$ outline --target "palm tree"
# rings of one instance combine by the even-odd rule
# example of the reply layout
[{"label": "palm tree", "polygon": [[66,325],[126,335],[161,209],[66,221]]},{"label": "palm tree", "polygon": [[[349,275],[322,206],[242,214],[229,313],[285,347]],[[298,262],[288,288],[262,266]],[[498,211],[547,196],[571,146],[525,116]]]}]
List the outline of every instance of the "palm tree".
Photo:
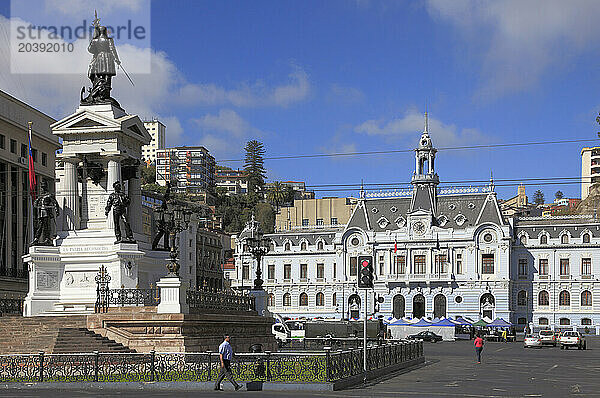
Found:
[{"label": "palm tree", "polygon": [[285,202],[286,198],[288,195],[287,186],[279,181],[274,181],[270,186],[267,193],[267,200],[272,204],[279,209],[279,205]]}]

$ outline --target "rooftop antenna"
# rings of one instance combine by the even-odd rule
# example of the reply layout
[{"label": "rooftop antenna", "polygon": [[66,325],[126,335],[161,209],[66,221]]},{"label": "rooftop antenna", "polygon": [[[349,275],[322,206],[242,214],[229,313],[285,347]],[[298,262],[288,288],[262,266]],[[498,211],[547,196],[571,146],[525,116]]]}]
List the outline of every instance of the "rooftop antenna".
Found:
[{"label": "rooftop antenna", "polygon": [[364,183],[362,178],[361,181],[360,196],[359,194],[360,198],[364,199],[365,195],[364,188]]}]

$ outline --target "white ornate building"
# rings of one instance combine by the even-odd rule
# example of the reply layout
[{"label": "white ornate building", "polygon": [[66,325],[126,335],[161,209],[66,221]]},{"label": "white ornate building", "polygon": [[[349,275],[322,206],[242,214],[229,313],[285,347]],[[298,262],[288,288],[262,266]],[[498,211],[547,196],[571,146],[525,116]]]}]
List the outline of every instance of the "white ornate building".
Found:
[{"label": "white ornate building", "polygon": [[[357,292],[358,255],[372,255],[375,268],[375,289],[369,292],[367,310],[369,315],[374,312],[374,295],[384,297],[378,315],[401,317],[467,316],[473,319],[501,317],[520,325],[531,322],[558,326],[562,323],[600,325],[599,301],[591,299],[600,293],[600,285],[594,275],[600,276],[600,254],[597,243],[600,239],[600,223],[592,219],[505,219],[500,211],[492,182],[488,187],[450,189],[438,187],[439,181],[435,168],[435,151],[426,127],[418,143],[412,191],[377,194],[363,193],[347,225],[335,229],[324,227],[303,228],[267,235],[271,242],[271,249],[262,262],[264,286],[269,295],[268,306],[270,311],[293,318],[300,317],[349,318],[363,314],[364,292]],[[251,287],[256,265],[242,241],[238,241],[236,249],[236,276],[232,287]],[[549,293],[548,304],[539,305],[538,298],[543,290]],[[562,276],[560,264],[569,258],[571,270]],[[560,293],[565,291],[570,294],[569,304],[561,305]],[[539,242],[543,233],[547,235],[545,243]],[[546,267],[540,272],[540,261]]]}]

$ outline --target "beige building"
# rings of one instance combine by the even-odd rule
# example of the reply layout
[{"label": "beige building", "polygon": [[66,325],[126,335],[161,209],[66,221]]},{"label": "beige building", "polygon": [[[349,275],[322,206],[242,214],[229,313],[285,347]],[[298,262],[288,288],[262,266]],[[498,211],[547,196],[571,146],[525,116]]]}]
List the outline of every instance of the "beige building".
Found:
[{"label": "beige building", "polygon": [[529,207],[528,198],[526,194],[526,190],[524,185],[519,185],[517,191],[517,196],[515,196],[506,200],[499,201],[501,211],[503,216],[507,217],[511,217],[526,210]]},{"label": "beige building", "polygon": [[39,188],[40,181],[44,180],[48,183],[50,190],[54,192],[55,151],[60,148],[58,138],[52,135],[50,126],[56,120],[0,90],[0,293],[26,293],[28,289],[27,269],[21,258],[28,250],[28,243],[33,239],[30,235],[28,161],[28,122],[32,121],[32,142],[34,165]]},{"label": "beige building", "polygon": [[353,210],[358,200],[354,198],[346,198],[328,197],[319,199],[305,199],[295,200],[293,206],[287,207],[282,207],[276,216],[275,225],[275,229],[278,231],[290,230],[295,228],[336,225],[345,225],[349,220]]},{"label": "beige building", "polygon": [[600,147],[586,148],[588,147],[582,149],[581,154],[582,165],[581,174],[582,179],[581,184],[581,198],[582,200],[586,199],[589,194],[591,185],[600,182]]},{"label": "beige building", "polygon": [[164,149],[166,144],[165,140],[166,126],[158,120],[154,119],[150,121],[144,121],[144,125],[150,134],[152,138],[150,144],[142,146],[142,156],[144,160],[148,163],[152,164],[156,164],[156,160],[157,150]]}]

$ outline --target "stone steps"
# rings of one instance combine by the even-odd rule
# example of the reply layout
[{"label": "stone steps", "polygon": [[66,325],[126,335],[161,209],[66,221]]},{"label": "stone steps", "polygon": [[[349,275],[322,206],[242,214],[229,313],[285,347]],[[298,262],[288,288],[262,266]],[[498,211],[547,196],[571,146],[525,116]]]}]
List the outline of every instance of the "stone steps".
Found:
[{"label": "stone steps", "polygon": [[100,352],[136,352],[128,347],[92,332],[86,329],[87,323],[86,316],[51,316],[37,317],[3,316],[0,320],[0,354],[35,353],[42,351],[46,353],[66,353],[99,351]]}]

